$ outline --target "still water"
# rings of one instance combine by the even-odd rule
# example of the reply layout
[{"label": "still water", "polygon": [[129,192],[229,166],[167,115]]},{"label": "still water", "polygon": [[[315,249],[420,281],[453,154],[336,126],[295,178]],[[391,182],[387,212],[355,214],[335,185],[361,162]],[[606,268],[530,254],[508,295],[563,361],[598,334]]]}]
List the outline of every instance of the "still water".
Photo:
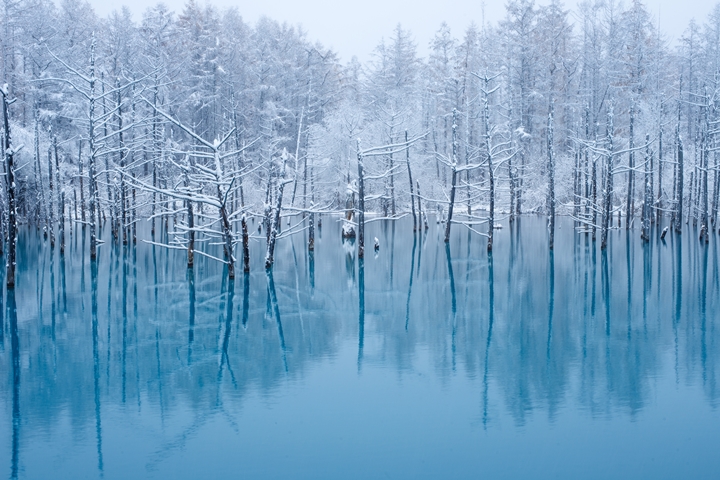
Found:
[{"label": "still water", "polygon": [[547,250],[545,220],[531,217],[498,231],[492,256],[487,255],[484,240],[457,227],[447,248],[442,239],[442,227],[432,224],[427,234],[413,238],[410,221],[368,223],[366,238],[379,238],[379,252],[368,249],[364,263],[339,239],[340,224],[326,216],[313,256],[308,256],[304,231],[279,240],[273,274],[264,273],[261,237],[252,240],[252,273],[228,282],[219,263],[197,255],[195,271],[186,270],[184,253],[139,242],[136,249],[102,245],[96,267],[88,262],[81,228],[75,230],[63,259],[31,228],[21,232],[17,289],[2,296],[0,344],[0,476],[33,479],[68,478],[279,478],[347,479],[392,478],[720,478],[720,276],[717,237],[701,246],[690,226],[682,236],[641,244],[638,231],[613,231],[606,255],[568,222],[560,222],[554,254]]}]

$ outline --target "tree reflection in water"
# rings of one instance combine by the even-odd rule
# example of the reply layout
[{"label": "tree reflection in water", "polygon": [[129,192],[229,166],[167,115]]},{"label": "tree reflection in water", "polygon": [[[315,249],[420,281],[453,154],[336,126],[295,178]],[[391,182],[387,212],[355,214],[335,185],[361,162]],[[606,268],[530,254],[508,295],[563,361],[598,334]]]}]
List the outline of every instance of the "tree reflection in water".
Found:
[{"label": "tree reflection in water", "polygon": [[[308,254],[303,232],[278,241],[274,269],[266,272],[256,244],[250,272],[235,284],[214,261],[199,256],[188,271],[182,253],[140,243],[135,247],[102,246],[96,263],[82,257],[87,232],[76,226],[64,256],[49,250],[33,229],[21,233],[16,291],[6,293],[2,313],[0,362],[10,378],[0,385],[8,410],[2,424],[11,433],[7,451],[0,453],[13,479],[42,466],[26,462],[44,449],[62,449],[67,441],[82,443],[84,430],[92,431],[95,474],[123,476],[131,465],[158,469],[196,436],[214,445],[217,425],[232,426],[224,440],[238,447],[252,441],[269,442],[271,427],[254,417],[282,400],[326,404],[328,398],[343,398],[301,426],[310,437],[324,417],[349,402],[357,430],[344,432],[361,440],[366,428],[385,428],[384,410],[401,416],[417,409],[439,415],[437,398],[446,388],[471,398],[475,414],[488,436],[508,420],[520,430],[541,416],[556,424],[571,412],[590,419],[604,418],[625,424],[649,414],[662,398],[656,383],[669,374],[684,396],[700,395],[702,404],[718,407],[720,285],[717,242],[706,245],[673,234],[663,243],[656,231],[645,245],[635,233],[613,232],[607,252],[585,234],[574,234],[571,222],[559,222],[554,252],[539,240],[545,234],[543,220],[525,216],[497,233],[492,254],[488,254],[481,239],[457,228],[448,244],[443,242],[441,226],[413,235],[411,220],[368,223],[367,235],[381,239],[377,257],[356,258],[356,246],[328,233]],[[143,425],[147,432],[122,462],[116,432],[124,425]],[[399,395],[430,386],[409,405],[395,408],[387,388]],[[459,433],[450,423],[439,428],[446,439]],[[29,442],[42,431],[44,442]],[[236,289],[242,289],[242,301],[235,300]],[[372,402],[384,398],[382,409]],[[68,441],[64,429],[75,433]],[[350,356],[352,369],[343,367]]]}]

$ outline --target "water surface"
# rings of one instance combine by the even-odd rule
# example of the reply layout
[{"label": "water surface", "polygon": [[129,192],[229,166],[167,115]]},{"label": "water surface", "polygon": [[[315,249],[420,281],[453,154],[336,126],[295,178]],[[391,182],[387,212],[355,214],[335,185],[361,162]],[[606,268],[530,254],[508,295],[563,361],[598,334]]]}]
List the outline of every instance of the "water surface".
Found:
[{"label": "water surface", "polygon": [[636,478],[717,478],[720,473],[720,350],[720,276],[716,236],[702,246],[690,226],[683,236],[642,244],[638,232],[612,231],[608,253],[561,220],[554,253],[548,251],[544,218],[527,217],[498,231],[492,256],[487,255],[484,239],[456,227],[449,246],[442,241],[442,227],[433,223],[426,234],[414,237],[408,220],[368,223],[367,238],[378,237],[381,249],[358,262],[353,247],[340,241],[340,224],[326,216],[314,254],[308,256],[304,231],[279,240],[273,274],[263,270],[262,238],[252,239],[252,274],[229,281],[218,263],[197,255],[194,271],[185,269],[184,253],[139,242],[136,249],[102,245],[97,264],[88,262],[81,228],[75,229],[63,259],[30,227],[21,233],[16,291],[2,295],[0,342],[0,474],[12,478]]}]

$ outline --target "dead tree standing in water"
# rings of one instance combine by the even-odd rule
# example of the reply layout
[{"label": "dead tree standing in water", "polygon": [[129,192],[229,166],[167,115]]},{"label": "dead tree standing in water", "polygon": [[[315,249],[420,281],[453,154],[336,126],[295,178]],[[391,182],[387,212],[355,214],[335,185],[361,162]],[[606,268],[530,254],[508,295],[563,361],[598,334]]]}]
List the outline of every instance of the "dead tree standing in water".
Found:
[{"label": "dead tree standing in water", "polygon": [[8,203],[7,232],[8,238],[6,272],[6,285],[8,289],[13,289],[15,285],[16,253],[17,235],[17,217],[14,155],[21,147],[14,149],[11,139],[8,108],[13,101],[8,98],[9,94],[7,84],[5,84],[0,90],[2,97],[3,120],[4,130],[4,144],[6,179],[6,195]]}]

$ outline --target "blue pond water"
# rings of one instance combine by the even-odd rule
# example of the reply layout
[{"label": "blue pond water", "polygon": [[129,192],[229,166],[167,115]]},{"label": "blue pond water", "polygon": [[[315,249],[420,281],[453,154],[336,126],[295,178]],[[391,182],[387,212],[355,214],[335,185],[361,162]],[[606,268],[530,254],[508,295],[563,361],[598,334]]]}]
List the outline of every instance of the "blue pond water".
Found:
[{"label": "blue pond water", "polygon": [[200,256],[193,272],[185,268],[184,253],[138,243],[136,250],[102,246],[96,267],[89,265],[80,228],[75,230],[62,260],[33,229],[23,230],[20,241],[18,287],[3,296],[0,354],[0,476],[37,479],[60,478],[349,478],[720,478],[720,269],[716,236],[703,247],[690,226],[682,236],[641,244],[638,231],[612,231],[608,254],[603,254],[583,235],[574,234],[571,222],[560,222],[554,255],[548,251],[544,218],[526,218],[497,232],[493,257],[487,257],[484,240],[457,227],[447,248],[435,223],[424,236],[413,238],[409,221],[369,223],[367,237],[380,239],[379,253],[369,250],[363,263],[339,239],[340,224],[326,216],[312,259],[305,250],[305,232],[279,240],[273,276],[263,270],[262,238],[252,240],[252,274],[229,282],[217,262]]}]

